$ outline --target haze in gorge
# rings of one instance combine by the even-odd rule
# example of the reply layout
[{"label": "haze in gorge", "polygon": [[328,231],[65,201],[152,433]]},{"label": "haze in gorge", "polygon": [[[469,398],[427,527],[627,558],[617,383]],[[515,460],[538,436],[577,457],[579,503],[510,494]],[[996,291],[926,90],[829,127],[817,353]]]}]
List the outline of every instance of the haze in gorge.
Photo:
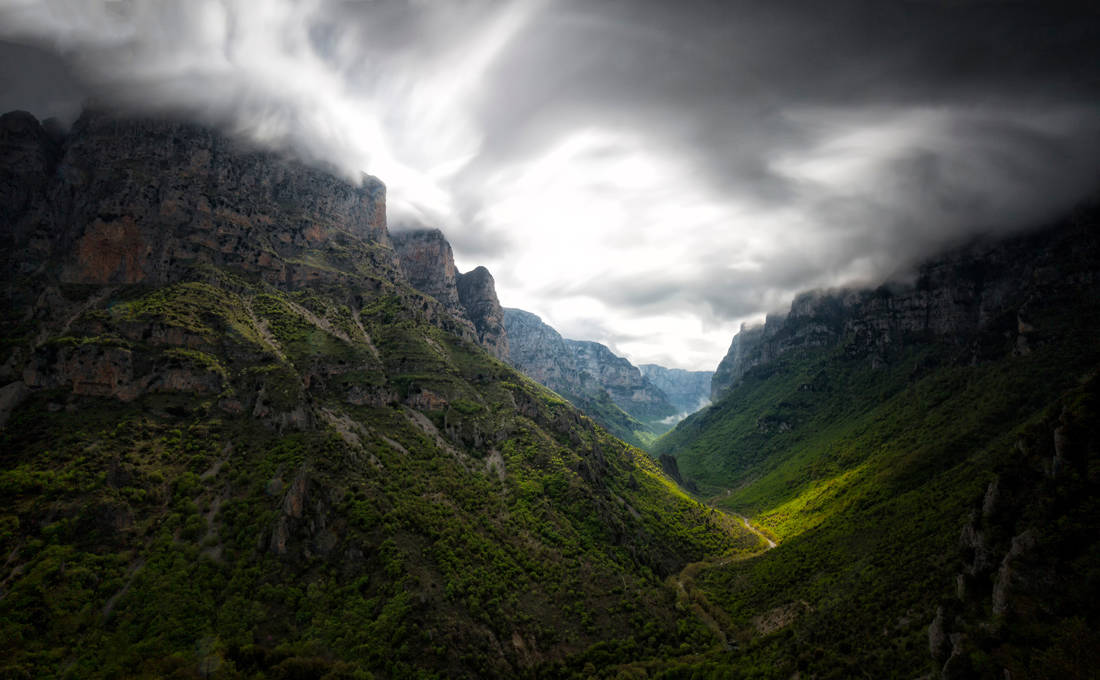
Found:
[{"label": "haze in gorge", "polygon": [[0,557],[0,677],[404,678],[1091,678],[1100,664],[1100,346],[1100,10],[1088,3],[1015,0],[786,2],[611,0],[0,0]]}]

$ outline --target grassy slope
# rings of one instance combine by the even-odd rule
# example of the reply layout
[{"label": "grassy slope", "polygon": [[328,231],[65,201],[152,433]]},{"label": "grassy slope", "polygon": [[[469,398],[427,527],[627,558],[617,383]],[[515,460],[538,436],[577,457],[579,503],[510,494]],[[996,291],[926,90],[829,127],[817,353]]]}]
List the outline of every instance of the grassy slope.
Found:
[{"label": "grassy slope", "polygon": [[[689,613],[678,611],[662,579],[686,561],[755,549],[755,537],[736,532],[672,485],[645,454],[610,437],[566,403],[471,345],[420,320],[418,293],[384,284],[353,314],[346,289],[336,286],[291,294],[219,271],[205,271],[199,281],[159,289],[125,288],[84,314],[67,333],[38,350],[47,354],[69,347],[124,346],[140,362],[215,376],[220,392],[155,391],[130,402],[71,395],[66,388],[39,392],[15,411],[0,438],[0,554],[6,556],[0,600],[0,668],[11,677],[260,677],[366,677],[477,677],[536,673],[569,676],[587,663],[681,656],[710,647],[712,634]],[[145,327],[168,329],[168,346],[127,332]],[[366,394],[393,394],[377,405],[348,403],[352,387]]]},{"label": "grassy slope", "polygon": [[[971,364],[959,348],[933,345],[911,347],[893,357],[887,366],[873,371],[867,359],[847,359],[842,351],[816,351],[788,357],[751,374],[723,400],[691,418],[657,444],[656,451],[676,453],[681,471],[717,495],[720,505],[748,514],[782,543],[760,558],[703,573],[697,580],[709,599],[728,613],[732,627],[741,633],[746,651],[735,667],[751,676],[755,667],[763,677],[787,677],[797,669],[824,677],[910,677],[931,666],[926,629],[940,598],[953,591],[960,529],[996,471],[1020,456],[1012,447],[1018,435],[1056,417],[1087,375],[1095,375],[1100,357],[1093,335],[1100,322],[1095,300],[1061,300],[1063,313],[1047,312],[1036,326],[1046,330],[1030,356],[1012,357],[1005,348],[999,359]],[[785,609],[800,612],[795,624],[768,635],[760,635],[759,615]],[[1031,641],[1038,646],[1050,634],[1051,628]]]}]

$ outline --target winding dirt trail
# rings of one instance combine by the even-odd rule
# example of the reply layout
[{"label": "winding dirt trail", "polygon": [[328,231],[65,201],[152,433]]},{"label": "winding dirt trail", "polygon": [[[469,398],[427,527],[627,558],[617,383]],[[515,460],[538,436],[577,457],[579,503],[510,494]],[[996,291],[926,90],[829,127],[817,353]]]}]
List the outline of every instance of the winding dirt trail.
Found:
[{"label": "winding dirt trail", "polygon": [[725,613],[710,603],[705,594],[695,586],[694,579],[696,575],[705,570],[725,566],[734,562],[743,561],[756,557],[778,546],[778,544],[755,527],[748,518],[738,513],[728,512],[715,508],[716,512],[721,512],[731,519],[736,518],[750,532],[762,539],[768,545],[765,549],[752,553],[705,560],[688,564],[677,574],[670,576],[665,583],[676,591],[678,605],[690,608],[715,635],[724,650],[732,649],[726,630],[732,627]]},{"label": "winding dirt trail", "polygon": [[764,534],[751,524],[748,518],[738,513],[729,513],[740,519],[747,530],[764,540],[768,545],[768,550],[775,548],[778,544],[773,540]]}]

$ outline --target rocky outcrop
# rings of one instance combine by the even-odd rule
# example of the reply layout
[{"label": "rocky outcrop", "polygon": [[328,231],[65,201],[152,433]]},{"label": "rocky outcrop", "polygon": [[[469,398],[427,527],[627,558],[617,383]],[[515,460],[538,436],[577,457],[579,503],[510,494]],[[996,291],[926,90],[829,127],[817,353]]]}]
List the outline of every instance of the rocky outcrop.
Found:
[{"label": "rocky outcrop", "polygon": [[407,280],[414,288],[433,297],[454,313],[462,313],[456,281],[456,271],[452,248],[440,230],[436,229],[394,232],[392,236],[393,246],[398,256],[401,270]]},{"label": "rocky outcrop", "polygon": [[402,273],[413,287],[434,298],[462,322],[469,324],[470,333],[490,354],[505,361],[508,354],[508,339],[503,323],[503,313],[495,289],[495,282],[486,268],[480,266],[464,274],[457,271],[451,246],[439,229],[423,229],[395,233],[392,238]]},{"label": "rocky outcrop", "polygon": [[712,371],[689,371],[681,369],[672,369],[654,364],[643,364],[638,367],[644,377],[665,394],[671,404],[683,414],[690,414],[706,406],[710,401]]},{"label": "rocky outcrop", "polygon": [[560,392],[568,391],[567,387],[586,387],[582,381],[588,376],[577,375],[574,370],[572,354],[561,335],[536,315],[519,309],[505,308],[503,312],[505,328],[509,338],[509,362],[536,381]]},{"label": "rocky outcrop", "polygon": [[684,479],[679,470],[677,461],[674,457],[667,454],[659,454],[658,461],[664,473],[682,487],[692,492],[698,492],[698,485],[693,481]]},{"label": "rocky outcrop", "polygon": [[640,370],[599,343],[566,339],[535,315],[519,309],[504,309],[504,320],[509,340],[510,362],[526,374],[577,403],[605,391],[614,403],[626,413],[644,423],[650,423],[674,416],[678,413],[665,394],[644,377]]},{"label": "rocky outcrop", "polygon": [[505,362],[509,354],[508,337],[504,327],[504,313],[496,294],[494,278],[485,267],[479,266],[469,272],[456,274],[456,282],[459,299],[467,318],[473,323],[479,343],[491,354]]},{"label": "rocky outcrop", "polygon": [[86,112],[77,121],[61,147],[55,147],[47,131],[25,116],[8,114],[4,127],[18,132],[6,135],[5,154],[14,158],[5,181],[9,227],[22,247],[17,268],[28,275],[59,261],[61,282],[73,284],[163,284],[201,266],[229,266],[278,285],[295,286],[339,277],[341,267],[332,245],[341,245],[385,271],[396,272],[386,229],[384,184],[366,175],[356,185],[273,153],[253,149],[207,128],[170,120],[120,118],[101,112]]},{"label": "rocky outcrop", "polygon": [[745,373],[791,352],[824,347],[842,347],[850,357],[868,358],[875,367],[887,362],[895,349],[911,342],[932,340],[959,345],[973,362],[1002,352],[1027,353],[1036,330],[1029,321],[1029,310],[1063,294],[1076,294],[1082,285],[1095,287],[1100,281],[1100,240],[1095,232],[1096,209],[1087,207],[1063,223],[1033,234],[990,243],[980,241],[922,264],[913,283],[888,283],[876,289],[812,291],[797,296],[786,315],[769,315],[763,325],[742,327],[713,376],[711,398],[716,400],[742,380]]},{"label": "rocky outcrop", "polygon": [[193,394],[217,394],[224,388],[225,377],[215,364],[205,364],[182,352],[167,350],[152,360],[148,357],[135,354],[127,344],[112,340],[103,342],[54,342],[40,348],[24,368],[21,383],[28,388],[64,388],[76,395],[110,397],[128,402],[146,393],[169,392]]},{"label": "rocky outcrop", "polygon": [[[0,409],[0,419],[30,391],[65,387],[77,395],[110,396],[127,402],[149,392],[219,393],[223,378],[200,363],[158,349],[154,359],[130,348],[180,348],[216,354],[228,351],[194,323],[150,317],[103,325],[87,312],[107,302],[109,296],[186,280],[239,287],[253,282],[290,292],[340,284],[349,292],[339,328],[298,304],[293,314],[343,343],[362,331],[352,310],[362,305],[363,294],[409,281],[429,294],[409,303],[426,322],[482,345],[500,359],[507,355],[507,342],[491,275],[483,269],[457,276],[450,247],[438,231],[404,247],[400,262],[386,227],[385,185],[371,176],[352,183],[278,154],[256,149],[205,127],[167,119],[132,119],[96,111],[84,113],[66,135],[20,111],[0,116],[0,282],[9,305],[26,317],[10,328],[37,327],[35,337],[9,338],[8,352],[0,358],[0,386],[12,385]],[[265,420],[293,426],[309,420],[296,408],[267,409]],[[267,323],[240,309],[236,329],[268,336]],[[237,343],[231,351],[250,353],[244,361],[263,359],[257,345]],[[327,366],[315,370],[318,377],[356,369],[351,366]],[[356,388],[353,399],[377,400],[368,389]],[[227,327],[217,329],[223,338],[235,337]],[[401,296],[419,295],[401,286]]]}]

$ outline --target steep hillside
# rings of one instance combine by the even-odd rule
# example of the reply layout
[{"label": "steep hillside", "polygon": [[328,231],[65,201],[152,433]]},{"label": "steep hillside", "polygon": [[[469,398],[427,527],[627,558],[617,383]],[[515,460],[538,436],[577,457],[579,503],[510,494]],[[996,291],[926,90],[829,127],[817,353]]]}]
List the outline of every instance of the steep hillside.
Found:
[{"label": "steep hillside", "polygon": [[[383,184],[367,177],[360,187],[190,125],[85,114],[66,138],[50,135],[26,113],[0,117],[0,196],[4,307],[0,351],[0,555],[0,675],[7,677],[568,677],[611,665],[691,656],[715,645],[715,634],[692,611],[676,606],[677,593],[664,582],[689,562],[757,551],[760,539],[679,492],[645,454],[609,436],[569,404],[489,355],[477,321],[410,285],[386,228]],[[484,279],[468,288],[457,279],[457,299],[469,313],[487,297]]]},{"label": "steep hillside", "polygon": [[680,411],[671,403],[666,395],[644,376],[640,370],[599,343],[566,339],[535,315],[519,309],[504,309],[504,322],[510,344],[509,359],[510,363],[538,382],[556,391],[621,439],[637,446],[647,445],[671,427]]},{"label": "steep hillside", "polygon": [[442,233],[437,229],[398,232],[391,237],[402,272],[410,285],[440,302],[455,318],[469,322],[471,331],[479,344],[495,357],[506,361],[509,355],[507,336],[504,327],[503,312],[496,294],[494,280],[486,268],[478,267],[466,273],[459,272],[455,267],[452,249]]},{"label": "steep hillside", "polygon": [[1096,209],[1090,208],[1045,231],[996,243],[978,243],[925,264],[914,285],[802,295],[787,314],[739,335],[714,382],[720,399],[658,442],[656,451],[676,456],[679,470],[723,506],[752,516],[780,545],[755,560],[705,570],[694,583],[745,645],[741,669],[759,666],[762,677],[915,677],[1093,677],[1100,645],[1096,573],[1100,573],[1099,420],[1100,245]]}]

